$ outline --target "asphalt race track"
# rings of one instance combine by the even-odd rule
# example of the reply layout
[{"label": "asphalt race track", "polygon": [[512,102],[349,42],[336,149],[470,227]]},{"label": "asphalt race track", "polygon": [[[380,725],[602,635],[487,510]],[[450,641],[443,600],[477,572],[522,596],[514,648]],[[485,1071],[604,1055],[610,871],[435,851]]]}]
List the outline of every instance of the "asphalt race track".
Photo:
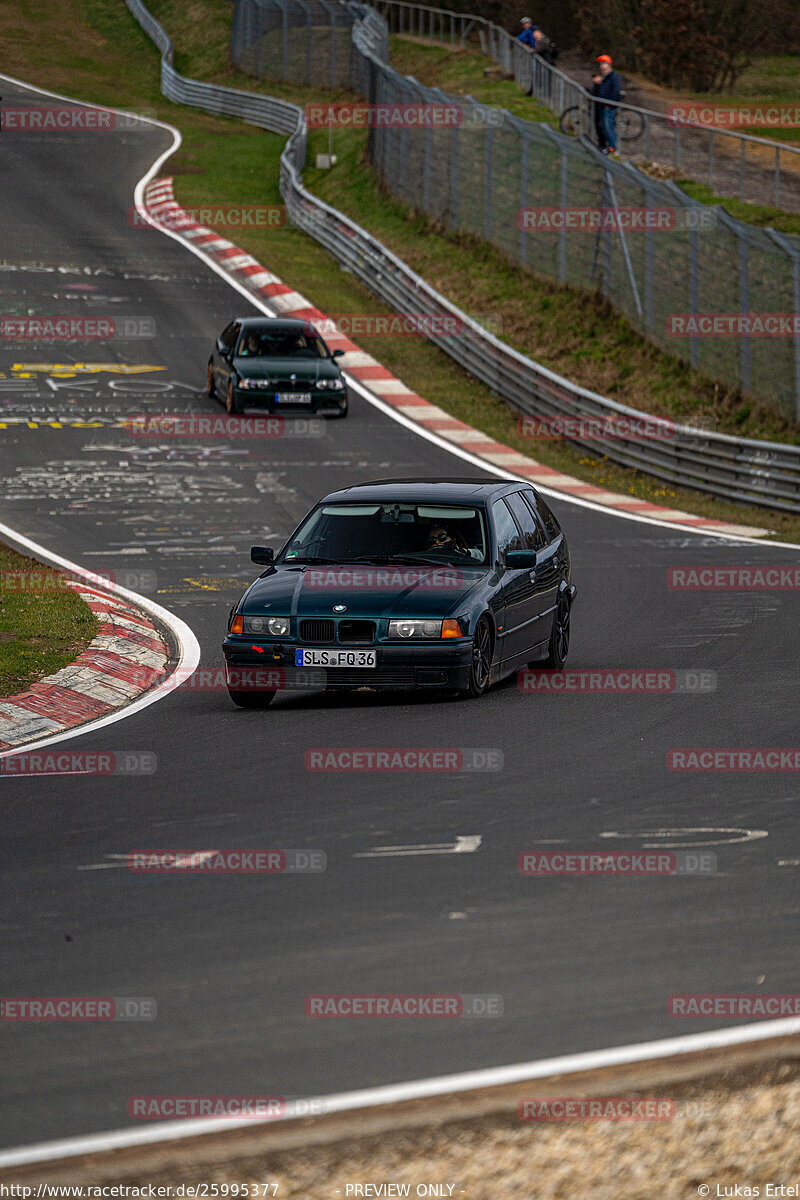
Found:
[{"label": "asphalt race track", "polygon": [[[150,776],[5,777],[1,781],[3,995],[154,997],[156,1021],[106,1024],[4,1023],[2,1147],[126,1127],[129,1096],[223,1094],[316,1095],[724,1027],[732,1021],[675,1020],[666,1014],[669,993],[796,991],[797,865],[796,821],[797,781],[791,774],[692,774],[667,771],[666,751],[683,746],[790,747],[797,742],[798,594],[791,592],[680,592],[665,586],[669,566],[794,563],[797,552],[684,533],[555,500],[554,506],[569,536],[576,584],[570,667],[690,668],[717,672],[717,689],[707,694],[528,696],[509,681],[475,703],[400,696],[287,694],[264,713],[238,711],[224,692],[184,689],[109,728],[61,744],[78,751],[154,751],[159,768]],[[248,562],[251,543],[279,544],[319,495],[348,483],[381,477],[478,475],[459,460],[354,396],[349,419],[327,423],[323,437],[188,440],[133,437],[117,422],[132,412],[222,412],[204,393],[204,371],[212,339],[232,315],[248,312],[248,302],[174,239],[128,224],[135,184],[170,141],[163,129],[143,126],[123,133],[3,135],[0,222],[2,314],[53,313],[142,318],[155,336],[86,344],[0,344],[0,488],[3,521],[52,550],[96,571],[155,571],[157,600],[188,623],[201,643],[203,667],[219,666],[226,613],[257,569]],[[660,844],[707,842],[719,861],[716,875],[657,878],[525,878],[515,868],[519,852],[548,845],[564,850],[639,849],[661,831]],[[121,856],[143,848],[287,847],[325,851],[328,870],[315,875],[133,875]],[[313,1020],[303,1012],[307,994],[350,993],[500,994],[503,1017],[447,1020]],[[484,747],[503,751],[501,771],[439,774],[309,773],[306,750],[328,747]],[[472,852],[367,856],[376,846],[447,847],[461,837],[482,839]],[[3,104],[34,101],[3,85]],[[137,366],[130,374],[110,372],[107,364]],[[70,375],[64,363],[94,366]]]}]

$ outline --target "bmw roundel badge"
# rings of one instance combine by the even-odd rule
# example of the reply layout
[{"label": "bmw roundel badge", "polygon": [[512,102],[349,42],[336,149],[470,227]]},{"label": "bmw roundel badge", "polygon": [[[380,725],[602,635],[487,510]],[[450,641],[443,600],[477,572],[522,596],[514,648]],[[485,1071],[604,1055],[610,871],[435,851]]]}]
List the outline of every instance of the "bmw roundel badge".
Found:
[{"label": "bmw roundel badge", "polygon": [[346,611],[346,606],[341,604],[333,605],[333,612],[340,613]]}]

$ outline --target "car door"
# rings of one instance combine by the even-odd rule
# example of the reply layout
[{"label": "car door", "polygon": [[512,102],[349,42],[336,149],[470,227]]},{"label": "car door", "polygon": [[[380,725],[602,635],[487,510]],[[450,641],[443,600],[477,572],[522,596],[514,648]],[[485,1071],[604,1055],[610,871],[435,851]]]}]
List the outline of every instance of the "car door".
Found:
[{"label": "car door", "polygon": [[232,373],[233,352],[237,342],[241,328],[241,322],[233,320],[216,340],[213,358],[215,381],[215,385],[220,395],[225,396],[229,379]]},{"label": "car door", "polygon": [[[533,590],[533,599],[530,606],[532,619],[527,626],[528,639],[525,648],[530,650],[549,638],[552,622],[552,615],[557,599],[557,590],[559,577],[557,548],[550,545],[548,535],[537,511],[526,502],[528,494],[516,492],[505,497],[522,532],[522,548],[537,551],[537,567],[530,573]],[[530,497],[535,501],[535,493],[529,492]]]},{"label": "car door", "polygon": [[555,517],[542,499],[531,489],[526,489],[520,494],[533,513],[537,522],[543,532],[544,544],[539,554],[539,562],[537,566],[537,575],[543,594],[547,597],[543,613],[546,636],[549,636],[554,611],[557,604],[560,585],[569,572],[569,560],[565,537]]},{"label": "car door", "polygon": [[491,509],[492,522],[496,545],[496,561],[502,574],[496,595],[502,606],[502,616],[498,615],[498,632],[501,639],[500,660],[506,666],[510,660],[521,658],[530,643],[532,625],[536,622],[538,615],[534,572],[527,569],[505,568],[506,554],[512,550],[526,549],[522,531],[514,518],[512,510],[502,497],[493,503]]}]

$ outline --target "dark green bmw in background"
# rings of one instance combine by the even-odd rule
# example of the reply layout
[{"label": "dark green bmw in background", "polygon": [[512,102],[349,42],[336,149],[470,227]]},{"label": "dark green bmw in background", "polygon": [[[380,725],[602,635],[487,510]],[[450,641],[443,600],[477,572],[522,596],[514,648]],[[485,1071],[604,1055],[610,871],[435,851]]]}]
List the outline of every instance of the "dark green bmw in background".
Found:
[{"label": "dark green bmw in background", "polygon": [[561,669],[569,649],[570,613],[576,590],[571,583],[568,544],[555,516],[530,485],[512,480],[407,480],[373,481],[326,495],[310,512],[276,555],[271,547],[253,546],[250,557],[267,568],[232,609],[223,646],[229,694],[240,707],[265,707],[279,691],[298,689],[409,688],[448,689],[473,698],[513,671],[530,664]]},{"label": "dark green bmw in background", "polygon": [[207,391],[209,396],[221,399],[229,413],[301,414],[334,417],[345,417],[348,409],[347,386],[337,359],[345,353],[338,349],[331,352],[324,340],[308,321],[286,318],[251,317],[234,319],[217,339],[207,367]]}]

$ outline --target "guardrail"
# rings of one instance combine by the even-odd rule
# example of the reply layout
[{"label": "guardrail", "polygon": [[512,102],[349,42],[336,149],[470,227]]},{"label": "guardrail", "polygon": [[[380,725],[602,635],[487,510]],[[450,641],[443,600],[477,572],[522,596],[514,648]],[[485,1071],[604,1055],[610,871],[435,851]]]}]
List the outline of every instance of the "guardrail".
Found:
[{"label": "guardrail", "polygon": [[[642,131],[635,142],[644,159],[687,171],[687,176],[708,185],[717,194],[728,195],[732,186],[738,199],[756,200],[800,213],[800,148],[757,135],[670,119],[667,114],[629,104],[604,101],[619,110],[636,114]],[[463,45],[476,36],[483,52],[514,76],[516,83],[557,114],[571,107],[581,108],[586,128],[592,129],[593,100],[589,92],[565,73],[532,52],[507,31],[483,17],[412,3],[407,0],[370,0],[376,9],[387,19],[390,31],[405,36],[416,37],[452,46]]]},{"label": "guardrail", "polygon": [[[362,227],[311,194],[301,182],[306,156],[307,128],[302,110],[284,101],[184,78],[174,68],[172,43],[139,0],[125,0],[129,9],[162,51],[161,71],[162,89],[169,99],[214,113],[232,114],[270,131],[290,134],[281,158],[281,192],[292,220],[319,242],[369,288],[397,310],[451,316],[463,335],[457,339],[432,336],[431,340],[521,413],[536,417],[598,418],[647,422],[653,418],[570,382],[501,342],[446,299]],[[800,447],[740,438],[663,421],[666,436],[646,445],[637,438],[569,438],[582,448],[674,484],[700,490],[726,499],[800,513]],[[349,5],[355,11],[354,38],[359,41],[361,20],[367,20],[359,53],[369,54],[375,38],[365,6]]]}]

